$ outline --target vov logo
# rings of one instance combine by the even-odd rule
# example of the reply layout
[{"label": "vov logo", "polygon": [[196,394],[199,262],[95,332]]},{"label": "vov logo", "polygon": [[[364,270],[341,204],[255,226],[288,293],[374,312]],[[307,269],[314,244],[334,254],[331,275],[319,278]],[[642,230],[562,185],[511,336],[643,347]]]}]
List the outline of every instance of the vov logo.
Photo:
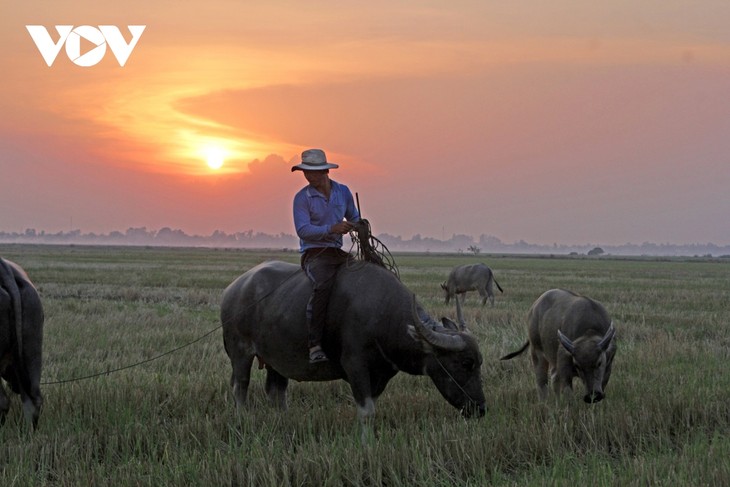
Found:
[{"label": "vov logo", "polygon": [[[118,62],[120,66],[124,66],[146,27],[145,25],[129,25],[128,29],[132,36],[131,41],[127,43],[119,28],[111,25],[101,25],[97,28],[89,25],[83,25],[75,27],[71,25],[56,25],[55,28],[59,36],[58,40],[54,42],[46,28],[40,25],[27,25],[26,27],[47,65],[52,66],[63,46],[69,59],[78,66],[87,67],[96,65],[104,58],[108,45]],[[82,38],[95,46],[81,54],[81,42]]]}]

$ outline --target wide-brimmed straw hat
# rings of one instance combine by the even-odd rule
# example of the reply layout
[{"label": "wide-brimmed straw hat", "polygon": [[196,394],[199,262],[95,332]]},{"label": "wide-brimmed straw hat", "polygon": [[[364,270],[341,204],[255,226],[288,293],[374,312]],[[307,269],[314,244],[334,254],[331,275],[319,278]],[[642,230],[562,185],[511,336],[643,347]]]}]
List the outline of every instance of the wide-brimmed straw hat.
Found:
[{"label": "wide-brimmed straw hat", "polygon": [[298,170],[305,170],[314,171],[338,168],[338,164],[328,163],[324,151],[320,149],[310,149],[302,152],[301,156],[302,160],[301,164],[296,165],[291,168],[291,172]]}]

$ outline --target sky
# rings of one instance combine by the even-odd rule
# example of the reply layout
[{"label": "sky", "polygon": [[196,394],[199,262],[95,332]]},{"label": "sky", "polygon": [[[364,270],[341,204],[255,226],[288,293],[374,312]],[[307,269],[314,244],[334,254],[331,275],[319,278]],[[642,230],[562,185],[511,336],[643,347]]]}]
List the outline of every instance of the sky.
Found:
[{"label": "sky", "polygon": [[[135,227],[180,229],[189,234],[209,235],[216,230],[294,234],[291,205],[294,193],[306,184],[302,174],[289,171],[306,148],[322,148],[339,167],[329,174],[358,194],[362,211],[376,234],[449,238],[455,234],[495,236],[505,242],[617,245],[628,243],[730,243],[730,2],[717,0],[518,1],[504,2],[477,0],[340,2],[336,1],[132,0],[123,2],[0,0],[0,182],[0,230],[20,232],[26,229],[107,233]],[[145,25],[123,67],[114,55],[114,40],[91,42],[81,34],[116,25],[128,45],[134,38],[128,26]],[[48,67],[27,26],[42,26],[60,51]],[[74,35],[82,55],[100,44],[104,57],[86,67],[73,51]],[[56,25],[74,26],[63,45]]]}]

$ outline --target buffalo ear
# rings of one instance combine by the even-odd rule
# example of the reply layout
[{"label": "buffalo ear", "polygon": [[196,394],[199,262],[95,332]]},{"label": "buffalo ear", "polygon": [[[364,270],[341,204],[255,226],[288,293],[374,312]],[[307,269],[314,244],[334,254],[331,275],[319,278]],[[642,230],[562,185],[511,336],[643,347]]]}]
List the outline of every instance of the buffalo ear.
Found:
[{"label": "buffalo ear", "polygon": [[445,328],[455,331],[459,331],[459,327],[455,322],[450,319],[446,317],[442,317],[441,320],[442,323]]},{"label": "buffalo ear", "polygon": [[605,351],[613,340],[615,336],[616,330],[614,326],[612,321],[610,326],[606,333],[599,343],[598,342],[598,347],[601,351]]},{"label": "buffalo ear", "polygon": [[440,285],[443,290],[448,290],[448,288],[446,284],[447,283],[441,283],[441,285]]},{"label": "buffalo ear", "polygon": [[418,315],[415,295],[413,295],[412,306],[412,316],[414,329],[428,344],[436,349],[440,349],[452,352],[458,352],[463,350],[468,346],[463,337],[458,334],[453,334],[442,332],[437,332],[425,326]]},{"label": "buffalo ear", "polygon": [[575,351],[576,351],[575,346],[571,340],[567,337],[559,330],[557,331],[558,335],[558,338],[563,347],[572,355],[574,355]]},{"label": "buffalo ear", "polygon": [[413,325],[409,324],[408,327],[408,334],[419,344],[422,351],[426,353],[433,353],[434,349],[422,335],[418,332],[417,328]]}]

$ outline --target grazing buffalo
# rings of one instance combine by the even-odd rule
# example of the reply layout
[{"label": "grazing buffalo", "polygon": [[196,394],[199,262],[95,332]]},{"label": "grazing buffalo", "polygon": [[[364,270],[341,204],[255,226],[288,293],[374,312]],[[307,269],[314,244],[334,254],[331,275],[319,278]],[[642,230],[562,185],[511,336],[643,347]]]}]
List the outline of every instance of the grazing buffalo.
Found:
[{"label": "grazing buffalo", "polygon": [[338,273],[329,302],[322,346],[330,361],[309,364],[305,310],[311,291],[311,284],[298,265],[271,260],[254,267],[231,283],[224,292],[221,307],[224,345],[232,366],[232,388],[237,407],[245,404],[254,356],[267,368],[266,393],[274,404],[285,409],[288,380],[313,381],[346,380],[350,385],[360,419],[368,419],[375,414],[375,402],[393,376],[400,371],[415,375],[428,375],[446,400],[466,416],[484,416],[485,403],[480,374],[482,359],[477,342],[465,328],[444,318],[444,326],[433,321],[423,309],[417,307],[415,297],[391,272],[374,264],[362,262],[342,268]]},{"label": "grazing buffalo", "polygon": [[589,298],[562,289],[555,289],[544,292],[533,304],[528,313],[528,340],[521,349],[502,357],[502,360],[508,360],[522,353],[530,345],[539,396],[542,401],[547,398],[548,376],[552,379],[555,392],[558,397],[562,391],[571,389],[573,378],[579,376],[585,386],[586,392],[584,399],[588,403],[600,402],[605,396],[605,388],[610,378],[613,359],[616,351],[615,329],[607,312],[601,304]]},{"label": "grazing buffalo", "polygon": [[476,290],[482,298],[482,304],[485,305],[488,298],[492,306],[494,305],[494,297],[493,284],[495,284],[501,293],[503,290],[494,277],[492,270],[482,262],[478,264],[469,264],[454,267],[450,273],[447,282],[440,284],[445,294],[445,303],[448,304],[451,298],[459,294],[465,294],[466,292]]},{"label": "grazing buffalo", "polygon": [[[42,401],[40,389],[40,381],[42,362],[42,345],[44,314],[39,296],[35,288],[22,268],[14,263],[0,258],[0,377],[6,381],[15,393],[20,394],[26,418],[32,423],[33,427],[37,427]],[[10,402],[0,379],[0,424],[3,423],[10,406]]]}]

